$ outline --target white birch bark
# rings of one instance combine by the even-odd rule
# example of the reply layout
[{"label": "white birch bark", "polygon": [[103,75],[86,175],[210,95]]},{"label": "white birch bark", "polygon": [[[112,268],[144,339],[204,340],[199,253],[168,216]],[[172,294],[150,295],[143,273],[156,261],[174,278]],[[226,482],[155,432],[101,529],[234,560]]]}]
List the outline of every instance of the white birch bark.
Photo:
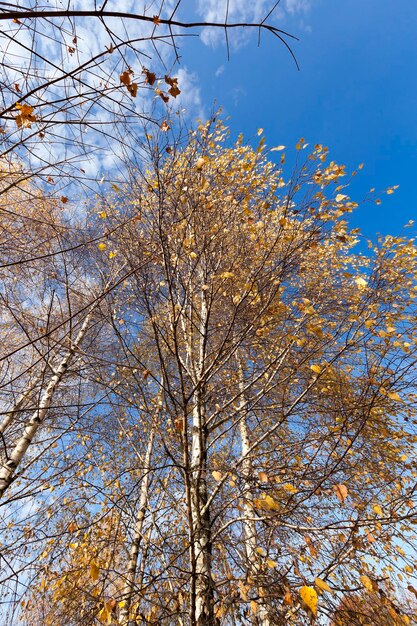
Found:
[{"label": "white birch bark", "polygon": [[131,606],[134,594],[139,551],[143,537],[143,527],[148,501],[148,492],[152,452],[156,428],[156,424],[153,424],[150,434],[144,462],[143,472],[143,477],[141,483],[135,530],[130,549],[128,569],[125,583],[122,594],[122,599],[125,603],[121,610],[120,614],[119,621],[122,626],[135,626],[136,620],[130,621],[129,616]]},{"label": "white birch bark", "polygon": [[204,292],[201,292],[201,301],[196,374],[194,401],[192,416],[191,473],[191,508],[192,530],[191,538],[192,546],[191,552],[192,558],[192,574],[194,578],[192,584],[194,595],[191,599],[194,603],[194,614],[195,626],[212,626],[214,622],[214,600],[213,585],[211,573],[211,533],[210,510],[206,505],[208,500],[207,483],[207,429],[204,398],[203,376],[205,360],[205,350],[207,311]]},{"label": "white birch bark", "polygon": [[208,626],[213,624],[213,594],[211,574],[211,533],[209,509],[205,507],[207,500],[206,457],[206,447],[207,443],[204,422],[204,411],[201,403],[197,401],[193,411],[193,428],[191,462],[192,477],[191,486],[191,509],[193,527],[192,531],[193,552],[195,561],[194,565],[195,587],[195,626]]},{"label": "white birch bark", "polygon": [[[241,442],[241,464],[243,480],[243,506],[244,512],[243,531],[249,578],[253,579],[255,583],[259,577],[259,556],[256,550],[257,546],[257,540],[256,523],[254,519],[253,491],[251,485],[250,478],[253,474],[253,469],[250,454],[251,448],[247,425],[246,416],[242,414],[239,420],[239,431]],[[258,609],[256,617],[256,623],[260,626],[271,626],[271,622],[269,617],[267,607],[264,600],[265,592],[261,585],[257,585],[257,598]],[[244,408],[245,400],[243,395],[244,385],[243,374],[241,365],[239,362],[239,384],[241,391],[240,405]]]},{"label": "white birch bark", "polygon": [[26,400],[29,398],[31,393],[33,392],[37,385],[42,379],[41,377],[38,377],[30,387],[23,393],[21,395],[13,407],[5,416],[0,425],[0,434],[4,434],[7,429],[13,420],[16,413],[20,411],[24,405]]},{"label": "white birch bark", "polygon": [[12,482],[14,474],[25,455],[34,438],[38,432],[45,419],[52,402],[55,392],[65,375],[73,357],[83,340],[87,332],[93,312],[92,310],[86,317],[74,341],[64,356],[42,395],[38,407],[32,414],[26,424],[22,435],[18,440],[9,456],[0,468],[0,498],[2,497]]}]

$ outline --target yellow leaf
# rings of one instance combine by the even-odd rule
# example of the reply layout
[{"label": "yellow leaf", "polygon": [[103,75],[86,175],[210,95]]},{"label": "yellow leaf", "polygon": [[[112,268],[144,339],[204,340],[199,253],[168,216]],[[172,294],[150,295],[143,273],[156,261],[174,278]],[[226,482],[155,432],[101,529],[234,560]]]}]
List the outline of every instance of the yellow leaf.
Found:
[{"label": "yellow leaf", "polygon": [[31,123],[37,120],[36,116],[32,114],[34,110],[33,106],[23,103],[24,104],[17,103],[16,107],[20,112],[20,114],[16,116],[15,120],[18,127],[21,128],[31,128]]},{"label": "yellow leaf", "polygon": [[260,136],[263,132],[263,128],[259,128],[257,132],[257,135]]},{"label": "yellow leaf", "polygon": [[108,609],[111,607],[109,607],[106,602],[104,606],[97,615],[97,619],[102,623],[108,625],[110,625],[112,620],[111,610]]},{"label": "yellow leaf", "polygon": [[383,517],[383,513],[382,509],[379,504],[374,504],[372,507],[373,510],[378,516]]},{"label": "yellow leaf", "polygon": [[258,478],[261,482],[266,483],[268,482],[268,477],[266,473],[261,471],[258,475]]},{"label": "yellow leaf", "polygon": [[323,591],[332,592],[332,591],[328,584],[323,580],[319,578],[315,578],[315,580],[314,582],[316,586],[317,587],[321,590]]},{"label": "yellow leaf", "polygon": [[32,113],[34,109],[33,107],[27,104],[23,103],[24,104],[17,103],[16,106],[17,109],[20,110],[22,116],[30,116]]},{"label": "yellow leaf", "polygon": [[102,242],[98,244],[98,249],[102,251],[106,249],[106,244]]},{"label": "yellow leaf", "polygon": [[291,592],[288,590],[287,590],[284,596],[283,600],[283,604],[286,605],[291,605],[293,604],[293,600]]},{"label": "yellow leaf", "polygon": [[322,368],[318,365],[311,365],[310,368],[312,371],[318,374],[320,374],[322,370]]},{"label": "yellow leaf", "polygon": [[248,599],[247,592],[248,592],[248,588],[240,579],[238,582],[238,585],[242,599],[245,601],[249,600]]},{"label": "yellow leaf", "polygon": [[222,479],[222,475],[220,471],[213,471],[212,474],[213,478],[218,482]]},{"label": "yellow leaf", "polygon": [[254,615],[256,615],[258,607],[257,603],[253,600],[250,602],[250,606],[252,611]]},{"label": "yellow leaf", "polygon": [[280,151],[284,150],[286,146],[284,145],[281,145],[271,148],[271,151]]},{"label": "yellow leaf", "polygon": [[285,484],[283,487],[284,489],[290,493],[294,494],[298,492],[297,488],[290,484]]},{"label": "yellow leaf", "polygon": [[349,196],[342,194],[337,194],[335,200],[336,198],[336,202],[340,202],[347,198]]},{"label": "yellow leaf", "polygon": [[112,184],[111,186],[114,191],[119,192],[120,190],[120,189],[116,184]]},{"label": "yellow leaf", "polygon": [[387,395],[389,399],[394,400],[400,402],[401,402],[401,398],[397,392],[388,392]]},{"label": "yellow leaf", "polygon": [[333,488],[337,497],[340,500],[343,504],[348,494],[348,492],[347,487],[343,484],[337,484],[333,486]]},{"label": "yellow leaf", "polygon": [[266,510],[275,510],[275,511],[279,510],[279,505],[271,496],[267,495],[262,501],[264,504],[264,508],[266,508]]},{"label": "yellow leaf", "polygon": [[367,282],[364,278],[360,277],[357,277],[355,280],[356,285],[361,289],[367,287]]},{"label": "yellow leaf", "polygon": [[361,575],[359,578],[360,581],[363,587],[369,591],[373,591],[373,585],[371,579],[366,575]]},{"label": "yellow leaf", "polygon": [[300,589],[299,593],[302,600],[315,617],[317,613],[318,598],[317,593],[313,587],[308,586],[304,586]]},{"label": "yellow leaf", "polygon": [[94,581],[98,580],[100,572],[100,569],[94,561],[93,560],[90,564],[90,576],[93,581]]},{"label": "yellow leaf", "polygon": [[203,157],[199,157],[196,162],[195,166],[196,166],[197,171],[201,171],[206,161],[207,160]]},{"label": "yellow leaf", "polygon": [[107,213],[105,211],[102,211],[99,213],[99,217],[103,219],[107,217]]},{"label": "yellow leaf", "polygon": [[115,257],[117,253],[115,251],[111,251],[109,254],[109,258],[111,259]]},{"label": "yellow leaf", "polygon": [[273,560],[269,558],[266,560],[266,564],[271,568],[275,568],[277,565],[277,563]]}]

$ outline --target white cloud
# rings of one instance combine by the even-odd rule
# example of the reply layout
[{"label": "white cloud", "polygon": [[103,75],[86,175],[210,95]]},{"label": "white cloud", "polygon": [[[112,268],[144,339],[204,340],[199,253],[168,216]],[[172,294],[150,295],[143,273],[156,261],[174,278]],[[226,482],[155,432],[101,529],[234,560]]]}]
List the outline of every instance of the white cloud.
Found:
[{"label": "white cloud", "polygon": [[302,13],[306,13],[310,10],[311,6],[310,0],[286,0],[284,5],[286,11],[291,14]]},{"label": "white cloud", "polygon": [[[171,40],[149,40],[156,26],[152,23],[129,19],[106,19],[112,35],[102,22],[96,19],[75,19],[75,31],[67,20],[55,22],[64,28],[56,30],[52,21],[39,21],[36,44],[40,57],[30,57],[30,63],[36,63],[27,82],[25,81],[29,60],[26,50],[31,44],[29,30],[14,24],[9,25],[10,40],[0,39],[5,62],[2,81],[6,87],[3,105],[13,106],[19,96],[30,86],[32,93],[27,103],[34,107],[37,123],[30,129],[19,129],[14,120],[7,122],[7,139],[19,146],[23,136],[25,140],[20,155],[33,170],[42,169],[45,175],[50,174],[65,183],[65,177],[59,178],[64,173],[95,179],[104,170],[113,169],[135,146],[135,133],[141,133],[140,115],[158,109],[154,117],[159,118],[163,104],[150,87],[143,84],[142,66],[161,76],[170,72],[175,60]],[[172,100],[169,106],[185,109],[185,116],[192,118],[206,116],[197,74],[190,73],[185,66],[176,71],[175,66],[171,73],[178,76],[181,95],[176,101]],[[229,0],[228,22],[252,23],[262,21],[274,5],[276,0]],[[197,0],[195,7],[184,9],[181,18],[186,22],[194,8],[203,20],[218,23],[226,21],[227,0]],[[287,14],[304,16],[313,0],[283,0],[267,21],[280,25]],[[107,8],[114,11],[142,13],[145,8],[145,0],[109,0]],[[256,29],[233,29],[228,32],[230,47],[235,48],[245,44]],[[177,0],[167,0],[161,5],[151,0],[146,3],[147,14],[151,16],[162,10],[161,16],[169,17]],[[202,30],[202,42],[213,46],[225,43],[224,28]],[[139,84],[137,98],[132,98],[120,81],[120,74],[129,67],[133,70],[132,80]],[[103,54],[92,68],[86,68],[72,79],[67,80],[64,76],[97,54]],[[113,36],[113,46],[128,39],[143,38],[140,42],[111,54],[107,52]],[[95,6],[96,0],[69,0],[71,8],[91,9]],[[50,0],[50,6],[58,8],[65,6],[68,0]],[[156,27],[158,35],[168,34],[168,30],[161,25]],[[217,78],[223,73],[225,67],[221,64],[214,73]],[[49,79],[55,81],[44,90],[41,84]],[[238,101],[242,94],[236,93],[233,101]],[[159,56],[155,52],[154,45],[158,47]],[[119,143],[124,148],[120,154]],[[61,77],[63,82],[56,82]]]},{"label": "white cloud", "polygon": [[[269,12],[276,2],[269,0],[230,0],[228,9],[227,20],[228,23],[254,23],[261,22]],[[226,17],[227,2],[224,0],[199,0],[198,5],[198,10],[204,21],[216,23],[225,23]],[[225,34],[224,30],[217,28],[206,28],[202,30],[201,40],[207,45],[214,47],[225,41]],[[239,47],[247,42],[250,36],[249,29],[231,29],[228,34],[230,44],[235,48]],[[273,13],[274,19],[282,19],[284,13],[278,6]]]},{"label": "white cloud", "polygon": [[[30,88],[38,87],[27,100],[35,109],[36,125],[20,130],[14,121],[7,123],[8,140],[16,142],[16,148],[30,171],[42,170],[44,175],[50,175],[65,184],[64,173],[94,180],[103,171],[114,170],[135,147],[135,143],[142,132],[141,117],[156,107],[161,108],[165,106],[158,97],[155,102],[153,89],[143,84],[142,67],[146,66],[159,76],[169,73],[174,61],[174,55],[171,40],[150,40],[155,28],[155,24],[132,19],[106,18],[106,25],[94,18],[74,18],[73,25],[64,20],[39,21],[35,45],[39,56],[28,56],[27,51],[33,44],[29,29],[13,24],[9,25],[10,39],[0,38],[0,51],[5,67],[2,78],[3,85],[7,85],[3,105],[12,105],[27,88],[26,75],[31,67]],[[160,11],[160,4],[138,0],[109,0],[107,10],[135,14],[146,12],[152,16]],[[186,70],[180,70],[181,81],[184,82],[182,105],[189,110],[201,112],[203,108],[196,77],[188,76]],[[137,98],[132,98],[120,81],[120,74],[128,68],[133,69],[132,80],[139,84]],[[102,54],[97,63],[77,74],[72,81],[64,76],[98,54]],[[96,0],[69,0],[71,9],[94,9]],[[111,54],[106,51],[110,45],[140,38],[144,39]],[[176,0],[168,0],[163,5],[162,16],[170,15]],[[66,0],[50,0],[49,7],[59,9],[66,8]],[[164,26],[157,26],[157,35],[167,35],[168,31]],[[45,89],[42,82],[55,81]],[[64,92],[68,100],[61,107]],[[23,91],[16,91],[15,84]],[[23,136],[23,146],[19,147]]]},{"label": "white cloud", "polygon": [[[267,22],[277,26],[281,26],[287,15],[305,15],[311,7],[311,0],[284,0],[283,4],[274,8],[275,0],[230,0],[227,17],[227,23],[260,23],[271,12]],[[227,4],[226,0],[198,0],[198,12],[204,21],[223,24],[226,20],[226,14]],[[225,43],[225,33],[223,28],[203,28],[201,36],[203,43],[209,46],[214,47]],[[229,44],[235,49],[247,43],[252,33],[257,33],[256,29],[230,29],[228,33]]]},{"label": "white cloud", "polygon": [[247,94],[246,90],[242,87],[236,87],[234,88],[233,88],[231,93],[234,105],[236,107],[238,106],[241,99],[247,96]]},{"label": "white cloud", "polygon": [[198,117],[203,120],[206,116],[201,94],[198,77],[196,73],[189,72],[186,67],[181,67],[176,74],[178,78],[178,83],[181,93],[176,101],[179,107],[185,109],[186,114],[194,118]]}]

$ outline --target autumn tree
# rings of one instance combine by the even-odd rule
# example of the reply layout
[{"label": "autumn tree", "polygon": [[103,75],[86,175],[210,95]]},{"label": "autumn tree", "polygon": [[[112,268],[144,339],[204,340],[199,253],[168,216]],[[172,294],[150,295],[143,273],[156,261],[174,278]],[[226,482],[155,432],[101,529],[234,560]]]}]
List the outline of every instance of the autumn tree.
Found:
[{"label": "autumn tree", "polygon": [[[122,267],[104,276],[94,262],[96,252],[103,244],[92,236],[90,227],[86,227],[82,214],[77,216],[67,208],[67,198],[57,200],[46,197],[41,189],[28,182],[19,187],[13,184],[13,173],[7,167],[1,173],[1,184],[4,192],[1,196],[2,219],[0,224],[1,258],[0,324],[2,333],[0,402],[1,406],[0,437],[0,472],[2,557],[1,580],[3,602],[12,606],[19,589],[18,574],[32,565],[36,568],[36,556],[44,551],[45,530],[42,509],[33,528],[27,521],[27,512],[42,501],[44,491],[61,487],[61,498],[65,473],[72,464],[68,450],[78,442],[80,422],[84,436],[89,425],[89,415],[95,405],[92,364],[87,355],[94,345],[98,350],[107,339],[99,311],[105,293],[124,279]],[[33,548],[33,558],[27,559],[28,546]],[[82,384],[88,378],[88,386]]]},{"label": "autumn tree", "polygon": [[[346,168],[329,160],[326,148],[318,144],[309,154],[303,140],[297,146],[297,159],[292,175],[286,178],[284,146],[267,150],[263,136],[255,149],[239,140],[229,147],[227,130],[215,120],[192,133],[185,148],[175,145],[164,158],[161,150],[154,149],[147,173],[138,174],[134,185],[119,185],[94,208],[90,219],[102,244],[94,247],[94,265],[101,275],[124,276],[103,294],[97,314],[99,349],[91,343],[80,385],[80,397],[88,397],[92,408],[64,438],[68,460],[61,468],[60,480],[49,481],[53,491],[39,502],[50,518],[44,522],[45,541],[38,541],[30,553],[39,555],[22,612],[23,623],[64,624],[69,614],[75,625],[104,623],[208,626],[214,624],[307,624],[317,616],[331,619],[343,598],[362,590],[377,593],[391,585],[413,586],[415,559],[414,548],[415,425],[416,249],[411,238],[380,238],[364,255],[359,231],[349,229],[347,216],[357,205],[349,196]],[[410,624],[407,611],[398,610],[399,623]],[[32,463],[33,480],[44,459]]]}]

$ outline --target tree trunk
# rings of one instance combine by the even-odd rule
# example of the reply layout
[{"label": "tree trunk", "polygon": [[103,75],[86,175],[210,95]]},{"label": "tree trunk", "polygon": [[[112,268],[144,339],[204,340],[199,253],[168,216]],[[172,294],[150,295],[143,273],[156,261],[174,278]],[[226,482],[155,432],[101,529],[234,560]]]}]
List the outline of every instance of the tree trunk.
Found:
[{"label": "tree trunk", "polygon": [[119,622],[123,626],[133,626],[137,622],[128,620],[135,589],[135,581],[137,569],[138,557],[143,535],[142,532],[147,506],[151,459],[156,428],[156,424],[153,424],[150,434],[144,463],[143,476],[141,483],[139,501],[135,529],[130,551],[128,568],[125,585],[122,594],[122,599],[125,603],[121,610]]},{"label": "tree trunk", "polygon": [[192,477],[191,489],[192,536],[194,561],[192,569],[194,592],[195,626],[212,626],[214,622],[214,599],[211,572],[211,526],[209,509],[205,506],[207,502],[207,436],[204,420],[204,409],[198,401],[193,411],[193,428],[191,462]]},{"label": "tree trunk", "polygon": [[[272,626],[268,613],[267,607],[264,600],[265,594],[265,589],[258,583],[260,571],[259,562],[259,555],[256,550],[257,546],[257,540],[256,523],[254,519],[253,491],[250,478],[253,476],[253,469],[250,457],[250,442],[246,420],[246,416],[242,414],[239,419],[239,430],[241,442],[241,449],[243,484],[243,506],[245,519],[243,523],[243,532],[248,572],[248,578],[253,580],[257,594],[257,600],[258,608],[255,623],[261,626]],[[239,363],[239,382],[241,393],[241,403],[242,407],[244,403],[243,391],[244,387],[243,374],[241,363]]]},{"label": "tree trunk", "polygon": [[207,439],[208,435],[205,410],[204,385],[205,350],[207,329],[207,310],[204,291],[200,295],[201,300],[199,330],[196,374],[194,382],[195,387],[192,417],[191,472],[191,509],[192,531],[191,535],[192,583],[191,601],[194,605],[191,612],[192,618],[192,626],[214,626],[214,592],[211,572],[212,546],[210,512],[207,502],[208,498],[207,479]]},{"label": "tree trunk", "polygon": [[3,420],[0,425],[0,435],[4,435],[4,434],[12,422],[16,414],[20,412],[23,408],[26,401],[30,398],[30,394],[35,390],[37,385],[41,382],[43,376],[38,376],[25,392],[21,394],[19,398],[16,402],[13,407],[5,416]]},{"label": "tree trunk", "polygon": [[25,455],[29,447],[45,419],[52,402],[55,392],[66,373],[71,362],[72,358],[82,342],[86,334],[93,312],[91,311],[86,317],[77,336],[60,363],[41,397],[38,408],[34,412],[25,425],[23,434],[17,442],[13,450],[7,459],[0,469],[0,498],[2,497],[12,482],[14,474]]}]

